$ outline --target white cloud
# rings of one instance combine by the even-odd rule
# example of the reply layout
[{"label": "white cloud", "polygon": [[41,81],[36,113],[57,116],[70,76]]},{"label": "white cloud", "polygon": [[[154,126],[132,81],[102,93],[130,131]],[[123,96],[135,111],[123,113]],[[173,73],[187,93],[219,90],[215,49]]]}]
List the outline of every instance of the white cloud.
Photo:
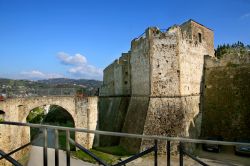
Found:
[{"label": "white cloud", "polygon": [[73,56],[71,56],[68,54],[64,52],[59,52],[58,55],[58,57],[62,64],[69,65],[82,65],[87,63],[87,61],[86,57],[78,53]]},{"label": "white cloud", "polygon": [[98,79],[102,79],[102,75],[103,73],[102,69],[96,67],[92,65],[88,64],[87,59],[86,57],[78,53],[73,56],[71,56],[68,54],[64,52],[59,52],[57,56],[61,63],[65,65],[69,65],[71,66],[68,70],[68,72],[78,78]]},{"label": "white cloud", "polygon": [[40,71],[36,70],[31,70],[33,71],[27,71],[21,72],[21,76],[22,75],[27,78],[34,79],[45,79],[56,78],[60,78],[64,77],[63,75],[55,73],[44,73]]},{"label": "white cloud", "polygon": [[250,13],[247,13],[243,15],[242,14],[241,19],[243,19],[250,18]]}]

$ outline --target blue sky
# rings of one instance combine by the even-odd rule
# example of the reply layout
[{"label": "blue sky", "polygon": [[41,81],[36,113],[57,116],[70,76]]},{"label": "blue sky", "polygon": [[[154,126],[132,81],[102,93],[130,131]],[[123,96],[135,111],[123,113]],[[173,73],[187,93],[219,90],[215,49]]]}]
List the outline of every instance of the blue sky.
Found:
[{"label": "blue sky", "polygon": [[214,30],[215,36],[215,45],[240,41],[250,45],[250,0],[191,0],[187,1],[175,0],[111,0],[0,0],[0,77],[20,79],[38,79],[60,77],[102,79],[102,70],[113,61],[120,56],[121,52],[127,52],[130,48],[130,43],[132,39],[140,35],[148,26],[156,26],[163,29],[175,24],[180,24],[191,18]]}]

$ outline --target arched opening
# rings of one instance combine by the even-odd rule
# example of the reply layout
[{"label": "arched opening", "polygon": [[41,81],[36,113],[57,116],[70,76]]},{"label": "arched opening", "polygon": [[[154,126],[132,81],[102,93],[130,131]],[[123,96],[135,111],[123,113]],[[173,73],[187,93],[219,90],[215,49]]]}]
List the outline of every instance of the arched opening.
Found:
[{"label": "arched opening", "polygon": [[5,113],[3,110],[0,110],[0,121],[4,121]]},{"label": "arched opening", "polygon": [[[43,124],[60,126],[69,127],[75,127],[74,119],[68,111],[62,107],[57,105],[46,105],[38,107],[37,107],[31,110],[29,114],[26,119],[27,123]],[[33,145],[38,146],[43,146],[43,133],[42,129],[32,128],[30,130],[30,137],[33,142]],[[66,148],[66,135],[65,131],[58,131],[59,141],[59,149],[61,149],[65,150]],[[50,129],[48,129],[48,147],[50,148],[54,148],[55,144],[55,137],[54,130]],[[75,133],[71,133],[70,135],[72,139],[75,139]],[[74,147],[72,145],[71,150],[74,150]]]}]

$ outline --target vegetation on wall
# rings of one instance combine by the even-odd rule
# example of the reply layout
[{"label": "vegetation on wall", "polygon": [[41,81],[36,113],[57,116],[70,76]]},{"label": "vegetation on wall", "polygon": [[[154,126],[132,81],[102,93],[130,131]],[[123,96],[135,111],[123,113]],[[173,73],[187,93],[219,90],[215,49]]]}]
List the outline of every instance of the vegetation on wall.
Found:
[{"label": "vegetation on wall", "polygon": [[34,109],[30,111],[30,112],[26,120],[27,122],[32,123],[41,123],[43,120],[45,115],[44,113],[44,109],[42,107],[38,107]]},{"label": "vegetation on wall", "polygon": [[215,56],[220,59],[221,57],[222,59],[223,55],[233,53],[245,54],[249,54],[250,56],[250,45],[246,45],[243,43],[239,41],[233,44],[228,44],[218,45],[217,49],[215,51]]}]

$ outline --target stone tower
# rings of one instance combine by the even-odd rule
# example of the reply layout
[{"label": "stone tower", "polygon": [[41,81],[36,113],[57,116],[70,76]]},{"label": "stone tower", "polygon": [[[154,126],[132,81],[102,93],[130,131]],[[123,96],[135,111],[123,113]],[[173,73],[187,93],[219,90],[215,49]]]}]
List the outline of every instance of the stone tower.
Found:
[{"label": "stone tower", "polygon": [[[130,76],[130,98],[129,105],[126,111],[126,115],[121,132],[151,135],[180,136],[185,137],[198,137],[200,129],[199,117],[200,107],[200,99],[204,60],[205,55],[214,56],[214,52],[213,31],[210,29],[192,20],[190,20],[180,25],[174,25],[165,31],[161,31],[156,28],[148,28],[143,36],[132,41],[129,53],[129,63],[127,66]],[[134,152],[142,150],[147,146],[147,142],[139,139],[132,140],[127,138],[123,138],[119,141],[121,146],[128,147],[127,150]],[[104,71],[104,77],[106,76]]]}]

